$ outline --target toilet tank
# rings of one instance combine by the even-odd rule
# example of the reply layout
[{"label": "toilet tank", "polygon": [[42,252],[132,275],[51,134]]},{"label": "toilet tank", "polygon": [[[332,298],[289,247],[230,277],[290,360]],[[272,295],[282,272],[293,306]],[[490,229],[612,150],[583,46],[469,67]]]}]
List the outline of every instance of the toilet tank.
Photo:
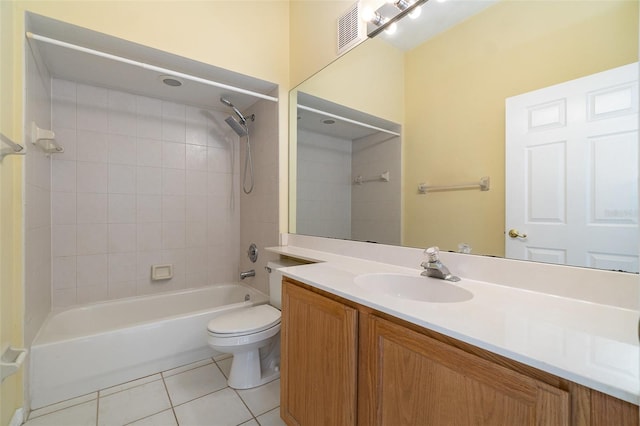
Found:
[{"label": "toilet tank", "polygon": [[282,273],[278,270],[281,268],[303,264],[303,263],[290,259],[282,259],[275,261],[271,261],[266,264],[269,272],[269,290],[270,304],[276,308],[281,309],[281,300],[282,278]]}]

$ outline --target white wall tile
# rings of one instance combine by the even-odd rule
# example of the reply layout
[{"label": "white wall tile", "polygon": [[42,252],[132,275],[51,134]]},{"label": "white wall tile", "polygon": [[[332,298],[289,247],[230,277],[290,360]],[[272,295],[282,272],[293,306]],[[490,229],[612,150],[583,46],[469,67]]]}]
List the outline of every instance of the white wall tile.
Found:
[{"label": "white wall tile", "polygon": [[110,194],[135,194],[137,189],[136,178],[137,170],[135,166],[116,164],[109,164],[108,173],[108,190]]},{"label": "white wall tile", "polygon": [[97,162],[104,163],[108,162],[107,134],[99,132],[78,129],[76,133],[77,142],[77,160],[82,161]]},{"label": "white wall tile", "polygon": [[71,256],[76,254],[76,225],[54,225],[52,228],[52,248],[54,256]]},{"label": "white wall tile", "polygon": [[207,198],[197,195],[187,195],[186,200],[186,222],[206,222],[207,218]]},{"label": "white wall tile", "polygon": [[207,193],[207,182],[208,174],[206,171],[192,170],[186,170],[186,195],[196,195],[205,196]]},{"label": "white wall tile", "polygon": [[151,251],[160,250],[162,247],[162,225],[159,221],[158,223],[142,223],[137,225],[137,251]]},{"label": "white wall tile", "polygon": [[161,139],[162,135],[162,101],[155,99],[139,96],[136,98],[137,110],[137,136],[144,138]]},{"label": "white wall tile", "polygon": [[77,223],[76,208],[76,193],[68,192],[70,193],[62,192],[52,192],[51,219],[51,224],[55,225],[66,224],[71,225]]},{"label": "white wall tile", "polygon": [[81,304],[88,303],[92,303],[102,301],[108,299],[108,288],[106,284],[96,286],[78,287],[76,293],[77,303]]},{"label": "white wall tile", "polygon": [[110,164],[137,165],[137,139],[132,136],[110,134],[108,137],[108,161]]},{"label": "white wall tile", "polygon": [[77,84],[71,81],[54,78],[51,82],[51,90],[52,100],[66,99],[72,101],[74,106],[76,101],[76,88]]},{"label": "white wall tile", "polygon": [[162,222],[162,249],[172,249],[185,248],[186,231],[185,226],[185,222]]},{"label": "white wall tile", "polygon": [[186,174],[185,170],[171,169],[163,168],[162,175],[162,195],[185,195],[186,186]]},{"label": "white wall tile", "polygon": [[56,125],[53,128],[56,137],[56,141],[64,148],[64,152],[55,154],[52,158],[53,161],[66,160],[77,160],[77,137],[75,129],[63,127]]},{"label": "white wall tile", "polygon": [[136,96],[131,94],[113,90],[109,90],[108,97],[109,110],[108,115],[108,129],[111,134],[116,134],[134,136],[137,134],[137,126],[136,113],[137,107],[136,100]]},{"label": "white wall tile", "polygon": [[[50,197],[31,197],[30,205],[40,212],[51,206],[52,242],[42,241],[41,246],[52,246],[54,256],[52,294],[55,307],[175,289],[237,279],[240,230],[239,174],[240,154],[238,140],[223,121],[227,114],[86,85],[54,80],[53,94],[56,101],[52,107],[59,137],[67,142],[66,153],[50,160],[43,155],[32,158],[32,164],[52,164],[51,173],[40,166],[27,168],[28,182],[34,182],[33,194],[48,193],[50,182],[54,192]],[[161,263],[174,263],[174,279],[160,283],[150,281],[150,266]],[[261,173],[263,178],[275,180],[276,172]],[[267,162],[256,161],[256,170],[271,165]],[[32,216],[30,224],[43,222]],[[269,203],[258,193],[263,206]],[[37,207],[38,199],[48,206]]]},{"label": "white wall tile", "polygon": [[108,299],[117,299],[135,296],[137,293],[136,284],[136,280],[132,281],[110,282],[108,285]]},{"label": "white wall tile", "polygon": [[176,142],[185,142],[186,134],[186,115],[185,107],[186,106],[170,102],[162,102],[162,140]]},{"label": "white wall tile", "polygon": [[53,257],[52,268],[53,290],[65,289],[76,289],[76,256],[66,256],[64,257]]},{"label": "white wall tile", "polygon": [[186,222],[186,247],[206,247],[208,243],[207,232],[207,222]]},{"label": "white wall tile", "polygon": [[78,193],[107,193],[108,187],[108,168],[106,163],[98,163],[78,161],[77,163],[76,180],[77,178],[76,184]]},{"label": "white wall tile", "polygon": [[76,251],[78,255],[85,255],[102,254],[107,253],[107,224],[77,224],[77,247]]},{"label": "white wall tile", "polygon": [[76,294],[76,287],[68,289],[54,289],[52,292],[52,305],[56,307],[66,307],[74,305],[77,303]]},{"label": "white wall tile", "polygon": [[139,138],[137,141],[137,166],[160,167],[162,166],[162,151],[163,143],[158,139],[149,139]]},{"label": "white wall tile", "polygon": [[96,255],[77,256],[77,283],[78,289],[82,287],[92,287],[103,286],[106,290],[106,286],[108,277],[108,254],[98,254]]},{"label": "white wall tile", "polygon": [[210,121],[212,116],[211,112],[197,108],[188,106],[186,109],[186,143],[194,145],[207,146],[207,133]]},{"label": "white wall tile", "polygon": [[207,171],[208,165],[207,148],[206,146],[192,145],[186,145],[186,168],[189,170],[194,170]]},{"label": "white wall tile", "polygon": [[230,150],[226,148],[217,148],[209,147],[207,151],[208,166],[208,170],[213,172],[222,173],[231,173],[233,170],[233,162],[232,164],[233,157]]},{"label": "white wall tile", "polygon": [[108,223],[136,223],[136,196],[128,194],[109,194],[108,201]]},{"label": "white wall tile", "polygon": [[185,159],[186,153],[185,148],[185,144],[181,143],[163,142],[162,147],[162,166],[166,168],[185,169]]},{"label": "white wall tile", "polygon": [[108,253],[118,253],[135,252],[137,247],[137,226],[134,224],[109,224],[108,229]]},{"label": "white wall tile", "polygon": [[162,252],[159,250],[155,251],[143,251],[138,253],[137,262],[137,273],[136,271],[137,280],[149,280],[151,275],[151,269],[152,265],[162,264]]},{"label": "white wall tile", "polygon": [[[137,257],[131,253],[113,253],[108,256],[108,283],[127,282],[135,282],[137,273]],[[135,289],[135,284],[133,284],[133,285]]]},{"label": "white wall tile", "polygon": [[137,223],[162,222],[162,195],[149,195],[141,194],[137,196]]},{"label": "white wall tile", "polygon": [[107,223],[108,213],[108,194],[86,193],[77,193],[77,223]]},{"label": "white wall tile", "polygon": [[137,167],[137,177],[136,181],[137,187],[137,192],[140,194],[162,194],[162,169],[158,167]]},{"label": "white wall tile", "polygon": [[76,129],[76,105],[75,96],[72,98],[54,98],[52,104],[52,120],[57,126],[72,129]]},{"label": "white wall tile", "polygon": [[62,160],[60,161],[54,161],[51,163],[52,177],[52,191],[59,192],[76,192],[76,174],[77,170],[75,161],[70,161]]},{"label": "white wall tile", "polygon": [[106,89],[80,84],[77,87],[77,128],[80,129],[102,132],[106,133],[108,129],[108,92]]},{"label": "white wall tile", "polygon": [[186,216],[186,202],[185,196],[176,196],[166,195],[162,197],[162,222],[185,222]]}]

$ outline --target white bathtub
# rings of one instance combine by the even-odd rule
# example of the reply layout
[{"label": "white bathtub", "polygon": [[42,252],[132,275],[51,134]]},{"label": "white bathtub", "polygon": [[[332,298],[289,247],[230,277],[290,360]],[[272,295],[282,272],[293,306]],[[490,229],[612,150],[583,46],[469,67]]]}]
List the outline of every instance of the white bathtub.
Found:
[{"label": "white bathtub", "polygon": [[218,354],[207,345],[207,323],[218,315],[247,306],[268,303],[268,296],[242,284],[219,284],[185,291],[130,298],[75,307],[51,314],[44,324],[33,342],[30,353],[30,399],[32,408],[37,408],[209,357]]}]

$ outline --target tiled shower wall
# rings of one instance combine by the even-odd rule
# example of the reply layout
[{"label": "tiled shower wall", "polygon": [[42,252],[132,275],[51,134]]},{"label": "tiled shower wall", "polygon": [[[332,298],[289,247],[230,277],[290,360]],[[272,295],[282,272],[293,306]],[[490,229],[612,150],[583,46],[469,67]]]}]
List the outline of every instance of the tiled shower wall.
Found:
[{"label": "tiled shower wall", "polygon": [[26,55],[25,62],[26,67],[25,82],[25,144],[25,181],[24,192],[25,202],[24,206],[25,218],[25,319],[24,333],[25,343],[28,347],[51,309],[51,257],[50,253],[51,241],[51,162],[49,156],[42,150],[28,142],[31,132],[31,125],[34,121],[39,128],[51,129],[51,118],[50,77],[45,68],[37,66],[35,57],[30,47],[24,50]]},{"label": "tiled shower wall", "polygon": [[358,241],[372,241],[384,244],[401,245],[401,160],[400,137],[380,132],[370,136],[354,140],[352,148],[352,181],[359,175],[366,178],[378,176],[385,172],[389,172],[389,182],[381,181],[365,182],[360,185],[352,185],[351,202],[351,227],[352,233],[351,238]]},{"label": "tiled shower wall", "polygon": [[[54,132],[66,152],[52,156],[52,306],[64,306],[236,280],[240,237],[239,172],[238,138],[224,122],[226,114],[103,88],[55,79],[52,83],[52,114]],[[150,281],[150,265],[172,263],[174,278],[164,281]]]},{"label": "tiled shower wall", "polygon": [[[401,159],[400,138],[382,132],[358,139],[350,140],[337,138],[299,129],[298,133],[296,233],[306,235],[349,239],[397,245],[401,243]],[[367,179],[381,175],[385,171],[390,172],[390,182],[376,181],[353,184],[358,175]]]},{"label": "tiled shower wall", "polygon": [[311,235],[338,238],[351,238],[351,169],[352,141],[303,130],[298,130],[297,154],[297,193],[296,232],[305,235]]}]

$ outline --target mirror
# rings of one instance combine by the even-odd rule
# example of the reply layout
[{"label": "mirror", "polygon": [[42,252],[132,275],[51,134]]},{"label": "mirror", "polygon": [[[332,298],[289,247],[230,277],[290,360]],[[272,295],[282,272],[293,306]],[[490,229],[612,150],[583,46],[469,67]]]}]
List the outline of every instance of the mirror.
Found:
[{"label": "mirror", "polygon": [[[637,129],[637,71],[635,80],[609,83],[594,89],[582,89],[585,105],[578,110],[594,112],[582,120],[589,123],[619,115],[626,117],[624,126],[615,120],[612,129],[583,136],[585,151],[572,160],[568,155],[571,137],[557,132],[574,118],[570,101],[552,102],[565,97],[554,90],[573,86],[576,81],[638,62],[638,3],[625,1],[504,1],[494,2],[460,1],[426,2],[420,19],[438,16],[437,22],[452,25],[429,34],[425,42],[411,28],[431,28],[432,24],[402,19],[393,40],[387,34],[365,41],[292,90],[290,232],[326,236],[332,235],[306,231],[300,226],[310,217],[298,203],[301,165],[295,163],[298,158],[298,103],[305,104],[310,98],[341,111],[387,122],[400,133],[401,169],[389,179],[399,185],[400,245],[415,247],[438,246],[444,250],[599,268],[638,272]],[[507,135],[514,122],[505,115],[520,117],[530,135],[538,136],[549,130],[547,141],[533,140],[532,145],[519,145],[525,137]],[[584,224],[576,238],[565,225],[576,215]],[[336,237],[384,243],[376,236],[352,234]],[[585,238],[595,232],[606,247],[595,250]],[[510,209],[521,204],[524,217],[517,224]],[[517,100],[543,93],[547,98],[522,104]],[[518,176],[504,164],[515,164],[513,158],[520,159]],[[490,189],[483,192],[477,182],[488,176]],[[519,113],[507,113],[506,104],[521,105]],[[569,243],[584,248],[577,256],[570,254]],[[567,173],[578,168],[584,176],[578,179]],[[538,243],[540,236],[553,236],[555,241]],[[353,191],[359,189],[351,174],[348,183]],[[627,102],[628,108],[612,106],[616,101]],[[380,188],[384,183],[372,182],[367,188]],[[513,192],[523,194],[525,202],[513,197]],[[601,87],[626,89],[608,92]],[[327,199],[325,209],[334,205]],[[509,238],[509,230],[518,232]]]}]

